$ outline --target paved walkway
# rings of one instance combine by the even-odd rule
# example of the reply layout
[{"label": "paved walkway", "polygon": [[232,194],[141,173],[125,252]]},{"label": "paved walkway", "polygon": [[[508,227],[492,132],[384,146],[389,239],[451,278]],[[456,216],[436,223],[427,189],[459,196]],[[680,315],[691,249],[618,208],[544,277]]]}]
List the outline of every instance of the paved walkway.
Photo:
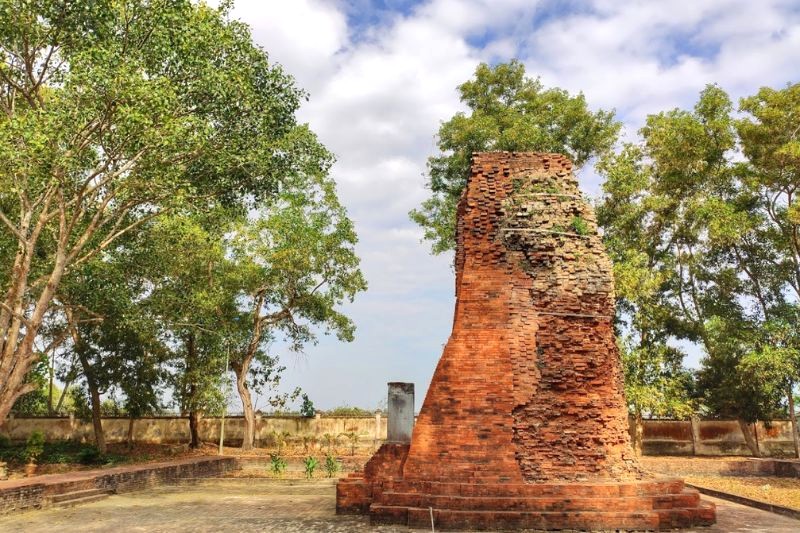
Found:
[{"label": "paved walkway", "polygon": [[[366,517],[336,516],[334,512],[334,488],[328,480],[320,480],[309,483],[301,482],[292,484],[265,480],[228,478],[207,480],[176,486],[168,486],[120,495],[80,507],[27,512],[0,518],[0,531],[17,531],[29,533],[58,533],[123,532],[272,532],[291,533],[321,532],[336,533],[373,531],[382,533],[409,532],[407,528],[385,526],[370,528]],[[795,533],[800,531],[800,521],[739,505],[709,498],[718,504],[718,524],[711,528],[698,528],[699,532],[740,532]]]}]

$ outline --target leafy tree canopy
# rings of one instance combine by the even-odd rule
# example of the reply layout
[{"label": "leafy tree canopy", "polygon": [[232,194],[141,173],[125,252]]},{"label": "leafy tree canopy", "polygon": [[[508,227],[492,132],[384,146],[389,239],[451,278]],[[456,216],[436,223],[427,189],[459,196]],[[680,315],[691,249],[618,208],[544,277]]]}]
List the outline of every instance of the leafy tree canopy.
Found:
[{"label": "leafy tree canopy", "polygon": [[595,112],[590,110],[583,94],[573,96],[563,89],[544,87],[539,80],[526,77],[524,65],[517,60],[492,66],[480,63],[473,78],[458,87],[461,100],[469,109],[468,113],[460,112],[441,125],[438,136],[438,147],[441,153],[428,159],[428,186],[432,196],[410,213],[411,219],[425,229],[425,239],[431,241],[433,253],[440,253],[455,248],[455,216],[456,206],[468,178],[471,153],[478,151],[527,151],[556,152],[566,154],[578,168],[585,165],[591,158],[607,151],[615,143],[620,127],[612,112],[600,110]]}]

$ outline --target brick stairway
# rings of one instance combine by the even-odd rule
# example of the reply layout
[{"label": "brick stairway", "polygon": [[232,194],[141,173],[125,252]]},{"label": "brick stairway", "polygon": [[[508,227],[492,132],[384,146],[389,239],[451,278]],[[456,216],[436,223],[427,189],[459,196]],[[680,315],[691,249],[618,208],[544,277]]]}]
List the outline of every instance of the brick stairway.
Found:
[{"label": "brick stairway", "polygon": [[104,499],[114,493],[109,489],[98,489],[86,489],[53,495],[52,498],[52,504],[56,507],[72,507],[83,504],[98,501]]}]

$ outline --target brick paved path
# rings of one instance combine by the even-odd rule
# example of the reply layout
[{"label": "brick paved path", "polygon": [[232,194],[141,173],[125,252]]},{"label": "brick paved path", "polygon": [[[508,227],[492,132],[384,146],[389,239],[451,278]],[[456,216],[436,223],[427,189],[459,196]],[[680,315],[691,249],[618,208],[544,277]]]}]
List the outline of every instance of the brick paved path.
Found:
[{"label": "brick paved path", "polygon": [[[228,479],[201,480],[195,483],[161,487],[145,491],[112,496],[105,500],[70,509],[52,509],[22,513],[0,518],[0,531],[35,533],[58,533],[123,532],[279,532],[283,533],[318,532],[338,533],[375,531],[383,533],[408,532],[407,528],[383,526],[371,528],[363,516],[335,516],[334,511],[334,487],[328,480],[289,483],[257,479]],[[712,528],[697,529],[698,532],[741,532],[794,533],[800,530],[800,521],[714,499],[718,506],[718,524]]]}]

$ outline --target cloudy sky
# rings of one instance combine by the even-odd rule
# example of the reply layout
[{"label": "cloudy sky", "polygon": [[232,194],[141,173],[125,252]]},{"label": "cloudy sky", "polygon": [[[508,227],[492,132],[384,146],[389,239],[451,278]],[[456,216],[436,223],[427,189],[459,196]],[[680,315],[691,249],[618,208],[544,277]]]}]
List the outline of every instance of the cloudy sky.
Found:
[{"label": "cloudy sky", "polygon": [[[311,94],[300,115],[338,157],[333,173],[341,197],[357,227],[362,266],[371,288],[346,309],[357,323],[356,341],[348,344],[325,338],[301,355],[284,355],[287,370],[283,388],[303,387],[319,409],[348,404],[373,409],[386,397],[386,381],[416,382],[419,407],[451,327],[454,285],[449,256],[432,257],[407,213],[425,198],[424,175],[426,158],[436,152],[435,137],[439,124],[462,108],[455,87],[470,78],[477,64],[521,59],[531,76],[539,76],[544,84],[584,93],[592,108],[615,109],[628,137],[633,139],[647,114],[679,106],[690,107],[705,84],[718,83],[735,98],[754,93],[762,85],[777,87],[800,81],[800,2],[796,0],[689,0],[651,1],[585,0],[237,0],[233,16],[251,25],[254,39]],[[584,190],[593,195],[599,192],[599,178],[588,168],[579,176]]]}]

